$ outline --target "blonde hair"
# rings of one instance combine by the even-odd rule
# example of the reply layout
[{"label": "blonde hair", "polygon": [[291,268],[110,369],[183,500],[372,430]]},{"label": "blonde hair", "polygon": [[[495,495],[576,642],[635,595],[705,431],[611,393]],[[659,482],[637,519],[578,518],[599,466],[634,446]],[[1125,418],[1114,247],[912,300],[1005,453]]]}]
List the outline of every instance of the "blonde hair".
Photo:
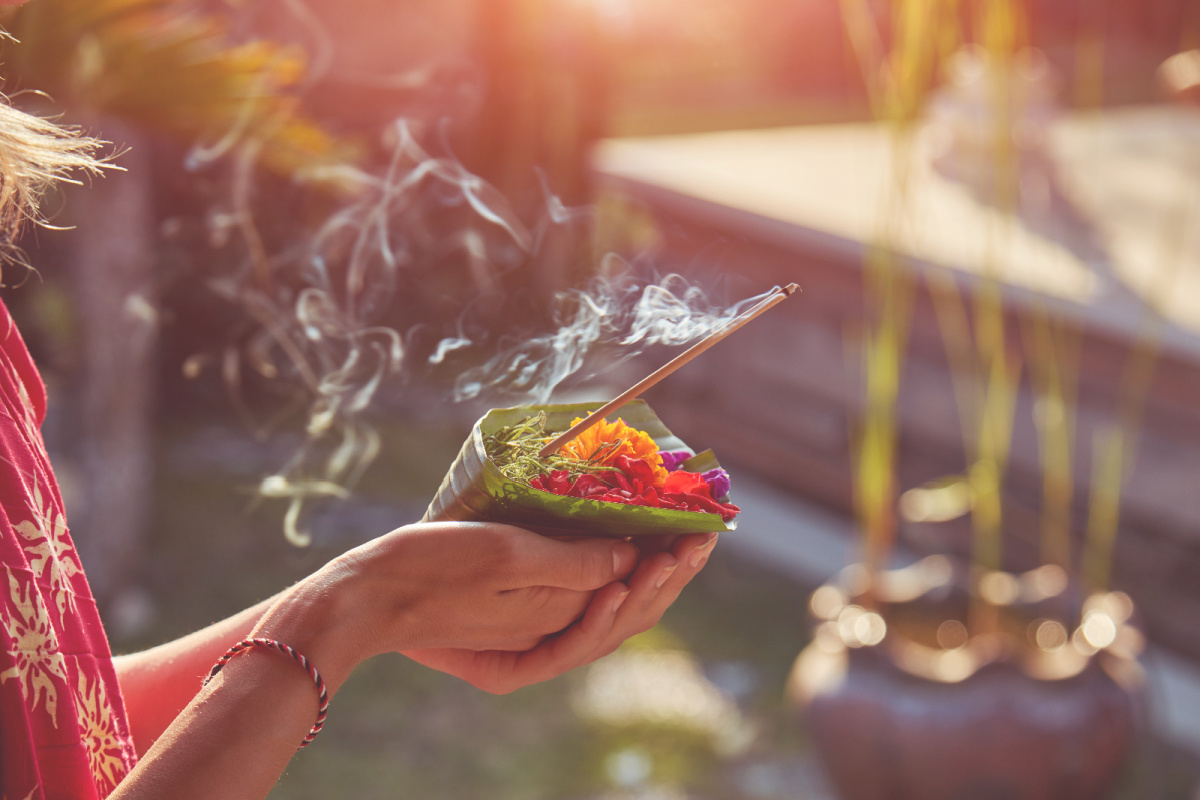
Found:
[{"label": "blonde hair", "polygon": [[39,203],[44,193],[58,181],[79,182],[70,176],[79,172],[96,174],[107,164],[96,155],[103,144],[100,140],[84,135],[77,129],[17,110],[3,97],[0,101],[0,263],[11,262],[24,263],[24,258],[15,244],[16,235],[25,223],[47,225],[46,221],[39,211]]}]

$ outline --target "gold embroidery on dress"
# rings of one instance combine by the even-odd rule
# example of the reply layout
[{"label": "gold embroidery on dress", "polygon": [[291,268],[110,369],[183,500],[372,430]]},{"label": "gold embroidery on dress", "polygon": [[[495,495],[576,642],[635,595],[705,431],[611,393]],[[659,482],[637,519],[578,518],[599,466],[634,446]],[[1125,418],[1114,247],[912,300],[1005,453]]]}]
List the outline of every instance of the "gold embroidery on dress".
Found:
[{"label": "gold embroidery on dress", "polygon": [[14,527],[30,544],[24,550],[31,555],[29,562],[31,568],[40,580],[49,567],[50,594],[62,619],[67,607],[75,614],[77,608],[74,590],[70,582],[71,578],[82,571],[81,565],[73,555],[74,549],[70,542],[64,515],[52,506],[52,502],[44,502],[40,488],[35,478],[32,485],[35,520],[22,522]]},{"label": "gold embroidery on dress", "polygon": [[76,711],[79,730],[89,758],[93,778],[103,797],[112,792],[125,774],[125,765],[122,759],[122,741],[117,732],[112,712],[102,683],[98,678],[90,687],[86,675],[80,670],[78,678],[78,690],[76,694]]},{"label": "gold embroidery on dress", "polygon": [[0,604],[0,622],[7,636],[4,645],[15,661],[14,666],[0,674],[0,684],[16,678],[31,713],[35,712],[41,700],[56,729],[57,689],[53,679],[57,677],[66,685],[67,680],[65,659],[59,650],[57,636],[51,623],[49,614],[33,581],[28,582],[23,592],[14,571],[6,567],[12,602]]}]

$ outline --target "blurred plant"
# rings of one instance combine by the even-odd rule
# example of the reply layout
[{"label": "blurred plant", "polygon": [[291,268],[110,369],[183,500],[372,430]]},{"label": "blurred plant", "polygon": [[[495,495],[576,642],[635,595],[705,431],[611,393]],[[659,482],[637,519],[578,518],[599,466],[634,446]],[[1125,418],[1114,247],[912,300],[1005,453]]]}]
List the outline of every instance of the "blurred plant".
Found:
[{"label": "blurred plant", "polygon": [[268,286],[270,269],[249,205],[251,174],[255,167],[296,179],[344,186],[353,177],[343,168],[354,159],[354,151],[303,114],[294,92],[305,73],[305,60],[301,52],[264,41],[230,46],[220,20],[194,12],[184,0],[46,0],[18,9],[4,22],[13,39],[4,43],[6,78],[11,85],[37,90],[51,106],[92,117],[107,115],[174,136],[194,146],[190,158],[192,168],[229,156],[235,165],[234,202],[238,209],[238,225],[251,255],[258,286]]},{"label": "blurred plant", "polygon": [[950,29],[941,18],[955,10],[956,0],[905,0],[893,6],[896,21],[895,42],[890,52],[884,50],[883,40],[865,0],[841,0],[850,39],[863,70],[873,112],[891,127],[894,159],[893,193],[887,198],[888,208],[881,216],[882,225],[866,258],[863,289],[867,307],[863,352],[863,373],[865,382],[864,419],[856,440],[855,506],[864,534],[864,560],[874,569],[885,568],[894,544],[897,524],[895,466],[897,439],[896,413],[912,307],[914,284],[911,272],[893,248],[910,184],[907,173],[917,117],[926,96],[936,82],[937,66],[947,46],[939,34]]},{"label": "blurred plant", "polygon": [[[856,509],[864,537],[864,562],[875,572],[887,566],[897,530],[897,409],[916,277],[897,250],[910,190],[914,129],[944,66],[955,51],[968,42],[985,75],[979,84],[986,110],[980,156],[989,162],[980,200],[1000,212],[989,217],[981,279],[966,287],[946,270],[929,269],[923,277],[930,294],[952,377],[966,464],[965,474],[938,479],[903,500],[926,505],[942,520],[969,512],[972,528],[971,563],[977,579],[1004,569],[1005,481],[1023,377],[1028,374],[1041,461],[1041,561],[1075,574],[1088,592],[1108,589],[1123,484],[1132,462],[1143,405],[1153,374],[1163,323],[1162,310],[1183,257],[1181,224],[1167,234],[1155,291],[1146,299],[1142,326],[1132,344],[1121,383],[1116,418],[1093,435],[1085,541],[1077,560],[1072,553],[1072,519],[1076,495],[1076,419],[1083,331],[1046,300],[1034,300],[1032,310],[1019,316],[1019,348],[1006,310],[999,273],[1020,212],[1022,176],[1029,169],[1019,132],[1025,103],[1031,102],[1021,76],[1028,63],[1031,40],[1024,4],[1018,0],[901,0],[890,7],[891,34],[887,37],[867,0],[842,0],[843,19],[864,75],[875,116],[891,128],[893,148],[891,191],[864,268],[866,327],[863,346],[864,411],[856,442]],[[1075,102],[1088,108],[1103,101],[1103,39],[1085,25],[1076,49]],[[990,631],[993,617],[976,586],[970,616],[973,633]]]},{"label": "blurred plant", "polygon": [[262,41],[230,47],[218,19],[190,12],[182,0],[45,0],[14,11],[4,26],[15,39],[4,46],[8,81],[47,93],[50,98],[74,110],[108,114],[179,136],[187,142],[199,142],[195,158],[205,161],[228,153],[234,146],[258,139],[262,150],[260,164],[282,174],[309,177],[348,154],[346,149],[320,126],[300,113],[297,99],[290,94],[305,74],[304,54]]},{"label": "blurred plant", "polygon": [[[967,464],[965,480],[969,491],[973,534],[972,564],[982,575],[1003,569],[1003,507],[1004,487],[1022,370],[1021,355],[1009,343],[999,277],[1000,259],[1018,210],[1021,154],[1012,135],[1023,104],[1014,78],[1016,61],[1027,46],[1026,24],[1021,6],[1012,0],[987,0],[977,7],[983,62],[988,70],[986,88],[992,129],[988,138],[991,179],[986,183],[987,201],[1002,212],[1000,219],[989,218],[988,244],[982,269],[983,281],[972,288],[970,313],[955,281],[946,274],[936,274],[928,281],[953,378]],[[973,630],[989,630],[994,624],[988,605],[975,593],[969,623]],[[1045,452],[1061,454],[1061,427],[1038,428],[1053,435],[1043,437]],[[1044,385],[1056,388],[1057,372],[1051,363]]]}]

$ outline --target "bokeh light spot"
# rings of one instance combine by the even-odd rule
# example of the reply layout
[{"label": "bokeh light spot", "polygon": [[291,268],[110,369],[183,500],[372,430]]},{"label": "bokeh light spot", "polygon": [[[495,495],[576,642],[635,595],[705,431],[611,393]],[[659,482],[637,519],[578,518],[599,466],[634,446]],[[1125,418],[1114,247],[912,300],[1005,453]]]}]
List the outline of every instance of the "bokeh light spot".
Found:
[{"label": "bokeh light spot", "polygon": [[644,785],[649,779],[653,772],[653,763],[650,757],[640,749],[628,748],[610,754],[605,761],[605,769],[610,779],[614,784],[623,788],[634,788]]},{"label": "bokeh light spot", "polygon": [[939,645],[946,650],[953,650],[963,647],[967,643],[969,636],[966,626],[960,621],[952,619],[943,621],[937,630],[936,637]]},{"label": "bokeh light spot", "polygon": [[1116,638],[1117,628],[1115,622],[1107,613],[1100,611],[1092,611],[1086,615],[1080,628],[1088,643],[1097,649],[1102,649],[1112,645]]},{"label": "bokeh light spot", "polygon": [[1034,622],[1035,627],[1034,639],[1038,647],[1048,652],[1055,652],[1061,649],[1068,643],[1069,635],[1066,629],[1060,622],[1053,620],[1040,620]]},{"label": "bokeh light spot", "polygon": [[1036,602],[1061,595],[1067,588],[1069,579],[1067,573],[1062,567],[1052,564],[1048,564],[1025,573],[1020,577],[1020,592],[1022,599],[1031,602]]},{"label": "bokeh light spot", "polygon": [[820,619],[830,620],[835,619],[845,606],[846,598],[840,590],[833,586],[826,585],[819,588],[814,592],[810,600],[810,606],[814,615]]},{"label": "bokeh light spot", "polygon": [[1020,595],[1020,587],[1018,580],[1010,573],[999,571],[993,571],[986,573],[979,581],[979,592],[983,599],[989,603],[1000,606],[1012,604]]}]

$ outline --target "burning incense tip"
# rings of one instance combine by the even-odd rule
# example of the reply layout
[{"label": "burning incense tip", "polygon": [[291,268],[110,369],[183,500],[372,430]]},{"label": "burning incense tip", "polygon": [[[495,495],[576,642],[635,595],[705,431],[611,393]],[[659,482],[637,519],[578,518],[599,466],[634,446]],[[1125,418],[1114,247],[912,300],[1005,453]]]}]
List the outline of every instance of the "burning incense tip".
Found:
[{"label": "burning incense tip", "polygon": [[608,403],[546,444],[539,452],[539,457],[544,458],[556,452],[565,444],[656,384],[705,351],[768,310],[799,291],[798,284],[792,283],[782,287],[775,287],[766,298],[745,313],[733,319]]}]

